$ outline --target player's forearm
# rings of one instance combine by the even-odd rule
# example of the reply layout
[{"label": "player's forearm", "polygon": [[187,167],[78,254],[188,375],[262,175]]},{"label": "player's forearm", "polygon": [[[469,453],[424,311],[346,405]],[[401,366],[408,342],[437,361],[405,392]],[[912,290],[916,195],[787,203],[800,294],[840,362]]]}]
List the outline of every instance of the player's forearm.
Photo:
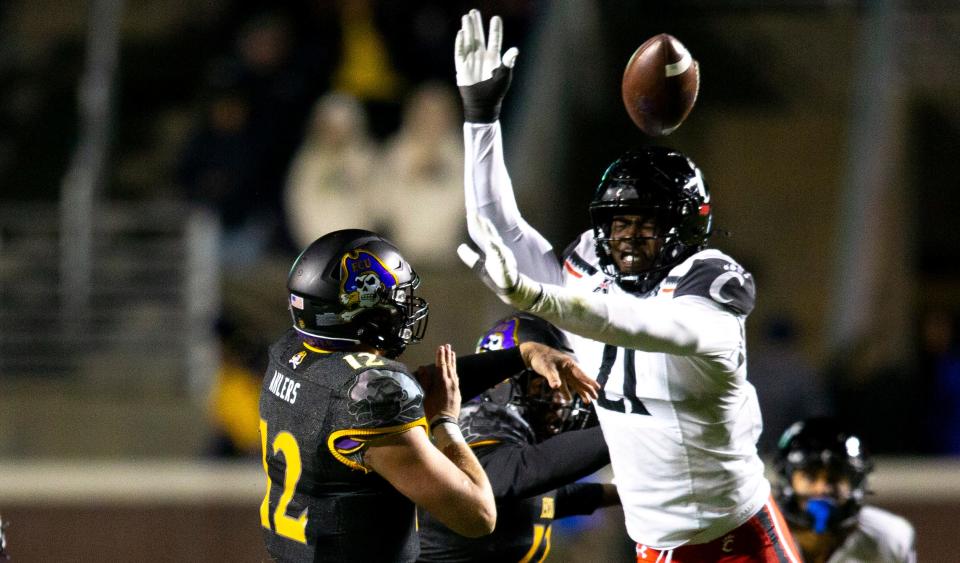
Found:
[{"label": "player's forearm", "polygon": [[[489,219],[502,236],[504,241],[517,256],[520,270],[534,279],[550,283],[558,283],[561,278],[562,270],[549,242],[522,218],[514,194],[512,183],[505,165],[500,125],[498,121],[490,124],[465,123],[464,128],[465,156],[465,201],[467,214],[476,214]],[[472,223],[468,221],[468,230],[472,239],[479,244],[480,238]]]},{"label": "player's forearm", "polygon": [[497,498],[522,498],[542,494],[589,475],[609,464],[609,454],[599,426],[590,429],[565,432],[537,444],[520,447],[501,447],[486,455],[483,462]]},{"label": "player's forearm", "polygon": [[725,346],[725,331],[717,328],[733,328],[733,334],[739,333],[735,318],[725,313],[712,310],[708,307],[687,307],[672,301],[642,300],[629,296],[584,293],[545,283],[540,297],[530,310],[561,328],[582,336],[617,346],[653,352],[662,352],[679,355],[689,355],[714,351]]},{"label": "player's forearm", "polygon": [[592,514],[596,509],[620,504],[619,496],[614,485],[597,483],[573,483],[558,490],[556,498],[556,507],[555,518],[563,518],[568,516]]},{"label": "player's forearm", "polygon": [[[496,523],[496,507],[492,489],[486,474],[475,455],[463,439],[459,429],[455,424],[443,424],[434,430],[437,446],[441,451],[457,468],[464,478],[456,492],[456,498],[444,511],[432,511],[436,517],[448,527],[459,534],[468,537],[477,537],[491,533]],[[464,509],[471,506],[472,510]]]},{"label": "player's forearm", "polygon": [[464,443],[455,443],[445,446],[442,451],[446,457],[452,461],[465,475],[470,481],[481,493],[491,488],[485,472],[468,445]]},{"label": "player's forearm", "polygon": [[511,376],[523,370],[526,366],[520,352],[519,346],[512,348],[457,357],[457,371],[459,376],[461,396],[464,401],[470,400],[484,391]]}]

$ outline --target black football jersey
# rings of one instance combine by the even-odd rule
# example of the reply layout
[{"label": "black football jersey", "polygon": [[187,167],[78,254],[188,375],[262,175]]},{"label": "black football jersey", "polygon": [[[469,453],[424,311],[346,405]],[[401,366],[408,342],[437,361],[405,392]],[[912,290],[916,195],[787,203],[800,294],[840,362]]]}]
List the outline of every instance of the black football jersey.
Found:
[{"label": "black football jersey", "polygon": [[596,471],[610,462],[599,427],[587,430],[567,432],[538,444],[528,423],[510,406],[503,406],[491,401],[480,401],[467,404],[461,410],[460,425],[467,443],[473,448],[491,483],[497,505],[497,525],[492,534],[478,538],[463,537],[445,527],[424,510],[420,512],[420,561],[431,562],[480,561],[541,561],[548,553],[551,543],[551,526],[554,519],[575,514],[588,514],[601,504],[600,485],[583,483],[560,486]]},{"label": "black football jersey", "polygon": [[259,407],[263,465],[268,477],[267,493],[259,511],[268,552],[278,561],[413,561],[418,553],[414,504],[365,466],[363,458],[367,440],[425,425],[422,389],[403,364],[366,352],[328,352],[306,345],[292,328],[269,349],[269,363],[262,387]]}]

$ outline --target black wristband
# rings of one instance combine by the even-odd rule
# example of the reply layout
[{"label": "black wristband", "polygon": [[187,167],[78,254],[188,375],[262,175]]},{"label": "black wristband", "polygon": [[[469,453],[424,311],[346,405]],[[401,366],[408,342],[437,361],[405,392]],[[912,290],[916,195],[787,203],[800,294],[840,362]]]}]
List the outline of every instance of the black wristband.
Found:
[{"label": "black wristband", "polygon": [[458,420],[452,416],[446,415],[438,415],[434,417],[429,421],[430,430],[432,435],[434,427],[438,426],[445,423],[451,423],[455,425],[459,426]]},{"label": "black wristband", "polygon": [[477,123],[493,123],[499,119],[502,101],[510,85],[512,77],[512,68],[502,64],[493,70],[491,78],[469,86],[460,86],[459,88],[464,108],[464,118],[466,122]]}]

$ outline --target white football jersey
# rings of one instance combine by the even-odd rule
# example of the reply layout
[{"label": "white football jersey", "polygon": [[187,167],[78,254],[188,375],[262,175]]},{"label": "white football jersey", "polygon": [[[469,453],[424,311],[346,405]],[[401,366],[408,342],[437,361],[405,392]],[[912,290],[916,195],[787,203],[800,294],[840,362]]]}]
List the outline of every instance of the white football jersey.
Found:
[{"label": "white football jersey", "polygon": [[[660,548],[710,541],[739,526],[761,509],[771,491],[755,446],[762,427],[756,392],[746,378],[745,317],[753,305],[753,278],[726,254],[712,249],[699,252],[671,270],[657,289],[645,298],[626,293],[594,269],[574,266],[582,257],[569,254],[565,261],[565,286],[583,292],[607,293],[607,300],[621,303],[605,310],[610,326],[625,329],[628,338],[613,346],[612,331],[589,338],[573,334],[569,335],[580,365],[604,386],[597,412],[609,450],[630,537],[643,544]],[[655,322],[637,322],[636,313],[656,314]],[[566,322],[546,316],[561,326]]]},{"label": "white football jersey", "polygon": [[830,557],[829,563],[916,563],[914,528],[908,521],[897,515],[876,507],[864,506],[858,514],[856,528]]},{"label": "white football jersey", "polygon": [[653,292],[642,297],[625,292],[598,270],[591,232],[584,233],[559,263],[547,241],[520,217],[503,160],[499,124],[468,124],[464,127],[466,148],[465,185],[467,212],[488,217],[516,256],[521,272],[544,285],[543,295],[531,311],[567,331],[581,367],[604,387],[597,409],[626,519],[627,532],[634,541],[660,550],[711,541],[736,528],[761,510],[771,491],[755,446],[762,425],[756,393],[746,377],[745,319],[754,305],[754,279],[733,260],[718,250],[702,250],[675,267]]}]

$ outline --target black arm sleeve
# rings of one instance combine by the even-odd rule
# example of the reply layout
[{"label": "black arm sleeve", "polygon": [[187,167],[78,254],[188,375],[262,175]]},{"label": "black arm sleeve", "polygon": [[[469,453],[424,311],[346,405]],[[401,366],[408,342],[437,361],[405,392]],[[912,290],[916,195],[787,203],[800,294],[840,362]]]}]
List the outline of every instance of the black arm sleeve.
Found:
[{"label": "black arm sleeve", "polygon": [[603,485],[598,483],[572,483],[556,490],[555,518],[562,518],[570,516],[591,514],[598,508],[602,506],[603,500]]},{"label": "black arm sleeve", "polygon": [[462,400],[467,401],[500,382],[518,373],[526,368],[520,353],[519,347],[468,355],[457,358],[457,369]]},{"label": "black arm sleeve", "polygon": [[609,464],[609,454],[599,426],[589,429],[566,432],[534,445],[523,445],[503,444],[478,451],[478,456],[487,474],[496,498],[524,498],[545,493],[593,473]]}]

